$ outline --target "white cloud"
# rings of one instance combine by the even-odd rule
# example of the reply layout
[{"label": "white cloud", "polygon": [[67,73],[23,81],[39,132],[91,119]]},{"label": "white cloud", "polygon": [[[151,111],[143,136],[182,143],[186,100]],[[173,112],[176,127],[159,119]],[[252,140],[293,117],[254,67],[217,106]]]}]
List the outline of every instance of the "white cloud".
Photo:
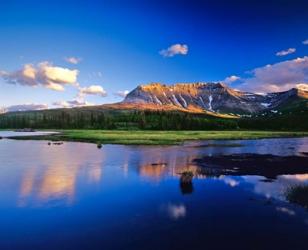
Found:
[{"label": "white cloud", "polygon": [[102,86],[98,85],[90,85],[92,86],[84,87],[80,87],[79,90],[79,96],[90,95],[98,95],[103,97],[107,96],[107,92],[104,90]]},{"label": "white cloud", "polygon": [[38,110],[48,109],[48,105],[46,104],[42,104],[28,103],[26,104],[14,105],[2,108],[0,108],[0,113],[12,112],[21,111]]},{"label": "white cloud", "polygon": [[226,77],[224,81],[225,83],[229,84],[236,81],[240,80],[240,77],[235,75],[231,75],[233,76]]},{"label": "white cloud", "polygon": [[176,55],[186,55],[188,52],[188,46],[184,44],[175,44],[168,47],[170,48],[164,49],[159,52],[160,54],[161,55],[165,57],[172,57]]},{"label": "white cloud", "polygon": [[26,86],[31,86],[33,87],[38,86],[42,86],[53,90],[60,91],[64,91],[64,85],[78,85],[77,81],[77,77],[79,72],[77,69],[73,70],[52,65],[52,63],[48,62],[42,62],[36,65],[29,64],[24,65],[22,69],[12,72],[0,71],[0,75],[7,83],[14,84],[18,84]]},{"label": "white cloud", "polygon": [[303,56],[305,57],[288,60],[277,63],[276,64],[268,65],[254,69],[250,72],[252,76],[246,79],[242,79],[243,83],[238,87],[248,91],[263,92],[269,92],[284,91],[297,86],[300,83],[308,83],[308,56]]},{"label": "white cloud", "polygon": [[103,88],[102,86],[98,85],[90,85],[92,86],[85,87],[81,87],[77,88],[79,89],[78,96],[77,94],[76,99],[69,101],[58,101],[53,103],[53,107],[54,106],[58,108],[69,108],[87,106],[91,106],[96,105],[85,100],[85,96],[88,95],[98,95],[104,97],[108,94],[107,93]]},{"label": "white cloud", "polygon": [[56,83],[51,83],[47,85],[46,84],[46,88],[57,91],[64,91],[64,87],[60,84]]},{"label": "white cloud", "polygon": [[308,84],[300,83],[302,84],[297,84],[296,87],[298,89],[305,90],[303,91],[308,91]]},{"label": "white cloud", "polygon": [[276,56],[285,56],[296,52],[296,49],[294,48],[288,48],[287,50],[283,50],[276,53]]},{"label": "white cloud", "polygon": [[77,57],[67,57],[66,56],[65,61],[72,64],[76,64],[75,65],[81,62],[82,59]]},{"label": "white cloud", "polygon": [[126,90],[124,91],[118,91],[113,94],[117,96],[119,97],[122,97],[123,98],[127,96],[127,94],[131,91]]},{"label": "white cloud", "polygon": [[307,39],[302,42],[304,45],[308,45],[308,39]]},{"label": "white cloud", "polygon": [[53,103],[53,107],[54,106],[58,108],[71,108],[75,107],[90,106],[94,105],[95,104],[82,100],[73,100],[69,101],[58,101]]},{"label": "white cloud", "polygon": [[41,77],[42,77],[47,80],[56,83],[67,83],[71,84],[76,83],[77,80],[78,70],[70,70],[70,69],[53,66],[50,63],[46,62],[42,62],[44,63],[40,63],[39,66]]}]

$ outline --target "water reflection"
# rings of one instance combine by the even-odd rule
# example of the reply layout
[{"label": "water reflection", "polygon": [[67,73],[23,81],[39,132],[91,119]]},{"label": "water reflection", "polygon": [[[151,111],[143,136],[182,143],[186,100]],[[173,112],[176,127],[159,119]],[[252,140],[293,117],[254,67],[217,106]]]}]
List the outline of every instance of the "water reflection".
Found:
[{"label": "water reflection", "polygon": [[296,174],[294,175],[283,175],[283,178],[290,180],[295,180],[295,182],[299,182],[297,181],[301,182],[308,183],[308,174]]},{"label": "water reflection", "polygon": [[[266,154],[270,153],[276,155],[284,156],[289,155],[302,155],[302,152],[308,152],[308,144],[307,142],[308,138],[274,138],[272,139],[246,140],[236,140],[232,141],[224,140],[214,141],[216,140],[208,141],[207,140],[207,144],[218,144],[225,145],[225,147],[211,147],[203,148],[203,151],[207,153],[207,155],[224,154],[250,153],[262,154]],[[195,147],[199,147],[200,142],[195,141],[185,143],[188,146]],[[227,147],[227,145],[232,143],[241,145],[241,147]]]},{"label": "water reflection", "polygon": [[[194,160],[205,155],[264,152],[271,147],[271,153],[284,155],[297,154],[301,151],[308,151],[308,139],[303,139],[248,141],[241,141],[242,147],[201,147],[195,142],[180,146],[169,146],[163,147],[106,145],[99,150],[94,144],[66,142],[62,145],[49,145],[43,141],[17,141],[4,139],[0,141],[0,250],[20,244],[26,249],[62,249],[101,249],[134,249],[161,249],[180,248],[185,245],[187,249],[204,249],[204,242],[200,241],[200,235],[206,236],[206,243],[210,246],[220,243],[221,235],[228,238],[219,249],[225,249],[229,247],[230,242],[238,243],[238,234],[249,244],[256,242],[257,238],[267,239],[270,234],[273,246],[281,246],[281,235],[287,235],[290,240],[289,249],[301,249],[306,238],[308,226],[308,213],[301,207],[287,202],[284,193],[287,187],[298,184],[308,184],[308,173],[291,175],[280,175],[275,179],[269,180],[262,176],[243,176],[215,175],[194,164]],[[192,174],[193,178],[183,182],[181,175],[186,172]],[[159,234],[159,240],[154,236]]]},{"label": "water reflection", "polygon": [[293,210],[289,208],[285,207],[276,207],[276,210],[280,212],[284,213],[290,216],[295,216],[296,214],[297,213]]},{"label": "water reflection", "polygon": [[223,176],[219,176],[219,179],[223,181],[225,183],[231,187],[235,187],[239,185],[240,183],[240,181],[235,179],[236,178],[234,178],[227,176],[221,175]]},{"label": "water reflection", "polygon": [[183,204],[168,203],[168,204],[162,206],[161,208],[163,212],[166,212],[170,219],[177,220],[185,217],[187,212],[186,206]]},{"label": "water reflection", "polygon": [[301,184],[308,184],[308,174],[298,174],[296,175],[279,175],[276,179],[267,181],[268,180],[261,176],[225,176],[215,177],[213,178],[223,182],[227,185],[231,187],[235,187],[242,186],[246,189],[256,194],[264,196],[267,200],[272,198],[284,201],[286,201],[285,194],[288,187],[295,186]]},{"label": "water reflection", "polygon": [[139,172],[141,176],[147,176],[156,178],[160,178],[164,175],[167,175],[168,173],[168,171],[167,164],[163,163],[153,163],[151,164],[147,164],[140,166],[140,172]]},{"label": "water reflection", "polygon": [[184,195],[193,193],[194,189],[192,180],[191,182],[181,182],[180,180],[180,189],[182,194]]},{"label": "water reflection", "polygon": [[[68,205],[74,201],[78,184],[78,179],[81,175],[86,177],[82,181],[90,183],[96,183],[101,181],[103,171],[102,168],[104,161],[104,154],[95,152],[91,146],[75,145],[74,151],[69,144],[64,144],[60,146],[50,146],[46,147],[46,143],[40,142],[36,142],[39,144],[34,155],[29,155],[23,151],[18,152],[14,154],[14,158],[10,160],[7,168],[11,167],[17,163],[21,169],[19,184],[18,206],[37,205],[43,205],[51,201],[58,201]],[[28,145],[30,142],[22,142]],[[9,144],[13,142],[11,140]]]},{"label": "water reflection", "polygon": [[[256,145],[270,144],[274,142],[275,146],[272,151],[274,154],[277,147],[281,149],[281,143],[286,144],[285,139],[271,140],[241,141],[242,147],[200,147],[196,142],[190,143],[185,146],[155,147],[148,146],[144,147],[128,146],[106,146],[101,150],[96,150],[95,145],[79,143],[65,143],[61,145],[48,146],[46,142],[19,142],[8,140],[2,140],[1,162],[8,169],[12,168],[12,172],[18,165],[20,178],[19,183],[18,205],[20,206],[44,204],[56,200],[60,201],[68,205],[74,202],[78,186],[87,183],[100,183],[106,166],[112,167],[112,171],[121,170],[125,179],[136,172],[142,178],[149,178],[153,180],[160,181],[166,178],[175,178],[179,180],[182,172],[192,172],[194,180],[215,177],[232,187],[236,187],[243,182],[251,184],[255,193],[263,194],[267,197],[273,197],[281,199],[285,187],[300,182],[307,182],[308,174],[300,175],[289,175],[279,176],[275,182],[266,182],[263,177],[255,176],[238,177],[224,176],[216,176],[212,173],[206,173],[205,170],[194,164],[193,160],[202,156],[222,153],[251,152],[264,150]],[[307,145],[303,139],[291,139],[280,153],[287,155],[293,153],[296,148],[301,152],[307,150]],[[179,187],[182,194],[192,194],[194,190],[193,182],[179,182]],[[224,141],[218,141],[223,145]],[[120,158],[118,152],[122,152]],[[5,158],[10,160],[5,162]],[[13,146],[14,150],[9,149]]]},{"label": "water reflection", "polygon": [[0,131],[0,137],[5,138],[13,137],[26,136],[30,136],[47,135],[56,134],[59,132],[43,131],[27,132],[23,132],[7,131]]},{"label": "water reflection", "polygon": [[45,172],[42,177],[42,181],[38,188],[38,198],[42,201],[46,201],[50,199],[53,199],[62,197],[68,201],[66,202],[72,202],[74,198],[75,189],[76,181],[76,172],[78,171],[78,167],[68,168],[67,165],[50,165]]},{"label": "water reflection", "polygon": [[97,167],[90,168],[88,172],[89,181],[92,183],[99,182],[101,180],[102,176],[102,170],[101,166],[97,166]]},{"label": "water reflection", "polygon": [[25,172],[24,176],[21,181],[20,196],[19,205],[21,206],[25,205],[25,199],[30,195],[31,195],[34,183],[34,181],[35,169],[33,168]]}]

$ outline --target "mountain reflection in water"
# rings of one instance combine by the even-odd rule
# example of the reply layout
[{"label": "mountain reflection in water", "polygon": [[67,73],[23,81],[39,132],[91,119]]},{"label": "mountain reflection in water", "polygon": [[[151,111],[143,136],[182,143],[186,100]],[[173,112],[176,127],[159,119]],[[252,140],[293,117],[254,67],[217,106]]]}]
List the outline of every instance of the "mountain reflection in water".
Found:
[{"label": "mountain reflection in water", "polygon": [[[256,241],[266,243],[269,249],[278,246],[282,249],[299,249],[306,244],[308,229],[308,212],[300,206],[286,202],[285,191],[289,186],[308,184],[308,173],[291,175],[279,175],[274,179],[268,179],[263,176],[216,175],[205,171],[194,160],[203,156],[223,154],[257,153],[262,154],[270,152],[275,155],[300,155],[300,152],[308,152],[308,139],[304,138],[288,139],[245,140],[231,142],[243,145],[239,147],[228,147],[229,141],[206,142],[207,145],[222,144],[218,147],[212,146],[201,147],[205,142],[191,142],[178,146],[137,146],[105,145],[99,150],[95,144],[65,142],[61,145],[50,145],[45,141],[19,141],[4,139],[0,141],[0,232],[0,249],[102,249],[165,249],[176,248],[198,249],[203,248],[204,242],[197,239],[205,238],[208,247],[219,244],[221,248],[227,248],[229,244],[236,244],[239,234],[248,245]],[[182,173],[192,173],[192,181],[180,182]],[[227,241],[218,241],[222,234]],[[288,241],[283,243],[284,235],[288,235]],[[267,249],[264,244],[261,249]],[[155,241],[153,234],[157,235]]]},{"label": "mountain reflection in water", "polygon": [[[76,144],[76,151],[71,149],[69,144],[65,144],[57,146],[49,146],[45,143],[38,148],[38,150],[35,155],[35,160],[33,159],[32,166],[26,166],[21,176],[20,185],[20,190],[18,204],[20,206],[26,206],[29,202],[33,205],[42,205],[51,201],[60,201],[68,205],[74,202],[74,198],[79,174],[85,177],[87,183],[92,183],[99,182],[102,177],[104,155],[93,151],[92,147],[82,147],[83,145]],[[30,155],[24,156],[22,152],[21,155],[15,155],[15,157],[24,157],[28,159]],[[29,164],[31,163],[23,160],[23,164]],[[90,163],[89,161],[88,157],[90,157]]]},{"label": "mountain reflection in water", "polygon": [[[26,206],[27,204],[38,205],[42,205],[51,201],[59,201],[68,205],[74,202],[78,179],[84,183],[92,184],[100,182],[105,168],[111,166],[122,170],[123,176],[127,176],[129,172],[140,176],[141,179],[150,179],[152,181],[160,181],[165,178],[173,178],[180,179],[180,174],[184,171],[191,171],[194,175],[194,180],[198,179],[215,178],[222,181],[231,187],[235,187],[244,182],[253,184],[256,193],[269,197],[281,198],[284,188],[292,184],[306,183],[308,178],[308,174],[278,176],[277,180],[270,182],[264,182],[262,177],[256,176],[245,176],[239,177],[223,176],[215,177],[204,174],[202,168],[193,163],[194,159],[199,158],[204,155],[220,154],[225,151],[229,154],[232,153],[255,151],[256,150],[263,151],[258,147],[249,147],[251,141],[240,141],[244,146],[246,142],[248,147],[225,147],[212,148],[210,147],[196,147],[197,143],[193,142],[185,146],[166,146],[162,147],[140,146],[106,146],[101,150],[96,150],[93,144],[79,143],[65,143],[62,145],[54,145],[50,146],[45,142],[30,142],[24,141],[20,143],[8,140],[4,142],[9,145],[12,144],[15,148],[13,152],[8,152],[7,157],[12,157],[9,163],[19,165],[22,170],[19,175],[20,179],[18,182],[20,187],[18,202],[18,206]],[[193,186],[189,184],[183,185],[179,182],[179,186],[183,194],[193,193]],[[291,154],[297,145],[299,152],[307,150],[307,145],[300,142],[288,148]],[[24,147],[30,148],[30,152],[24,151]],[[278,152],[284,154],[288,154],[287,150]],[[33,144],[37,144],[34,153]],[[116,152],[121,151],[120,157]]]}]

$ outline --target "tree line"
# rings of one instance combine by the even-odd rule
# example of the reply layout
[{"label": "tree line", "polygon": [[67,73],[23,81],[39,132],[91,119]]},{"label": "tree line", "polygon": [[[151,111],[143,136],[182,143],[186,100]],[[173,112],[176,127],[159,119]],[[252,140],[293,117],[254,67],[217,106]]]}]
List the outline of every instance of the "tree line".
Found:
[{"label": "tree line", "polygon": [[203,114],[194,114],[175,111],[130,111],[120,110],[62,109],[55,110],[33,111],[8,113],[0,115],[0,128],[5,129],[31,128],[36,129],[128,129],[163,130],[227,130],[244,129],[267,130],[308,130],[308,112],[304,112],[279,116],[274,116],[258,118],[232,119],[215,117]]},{"label": "tree line", "polygon": [[50,129],[139,129],[162,130],[190,130],[225,129],[236,129],[238,125],[234,119],[223,119],[215,118],[205,115],[192,114],[174,111],[175,112],[157,111],[137,111],[81,110],[68,110],[63,109],[59,110],[49,110],[39,111],[17,112],[0,115],[0,128],[10,128],[15,129],[19,128]]}]

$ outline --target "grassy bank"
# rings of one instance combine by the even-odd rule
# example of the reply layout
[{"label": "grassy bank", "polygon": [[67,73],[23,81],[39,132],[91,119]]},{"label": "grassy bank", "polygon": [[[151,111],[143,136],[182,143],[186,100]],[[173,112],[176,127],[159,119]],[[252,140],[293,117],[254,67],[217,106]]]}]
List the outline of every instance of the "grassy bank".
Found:
[{"label": "grassy bank", "polygon": [[179,144],[188,140],[201,140],[224,139],[255,139],[266,138],[289,137],[295,137],[308,136],[308,132],[284,132],[262,131],[149,131],[135,130],[129,131],[125,130],[60,130],[61,134],[35,137],[20,137],[15,139],[35,139],[73,141],[90,142],[106,144],[122,144],[145,145],[166,145]]}]

